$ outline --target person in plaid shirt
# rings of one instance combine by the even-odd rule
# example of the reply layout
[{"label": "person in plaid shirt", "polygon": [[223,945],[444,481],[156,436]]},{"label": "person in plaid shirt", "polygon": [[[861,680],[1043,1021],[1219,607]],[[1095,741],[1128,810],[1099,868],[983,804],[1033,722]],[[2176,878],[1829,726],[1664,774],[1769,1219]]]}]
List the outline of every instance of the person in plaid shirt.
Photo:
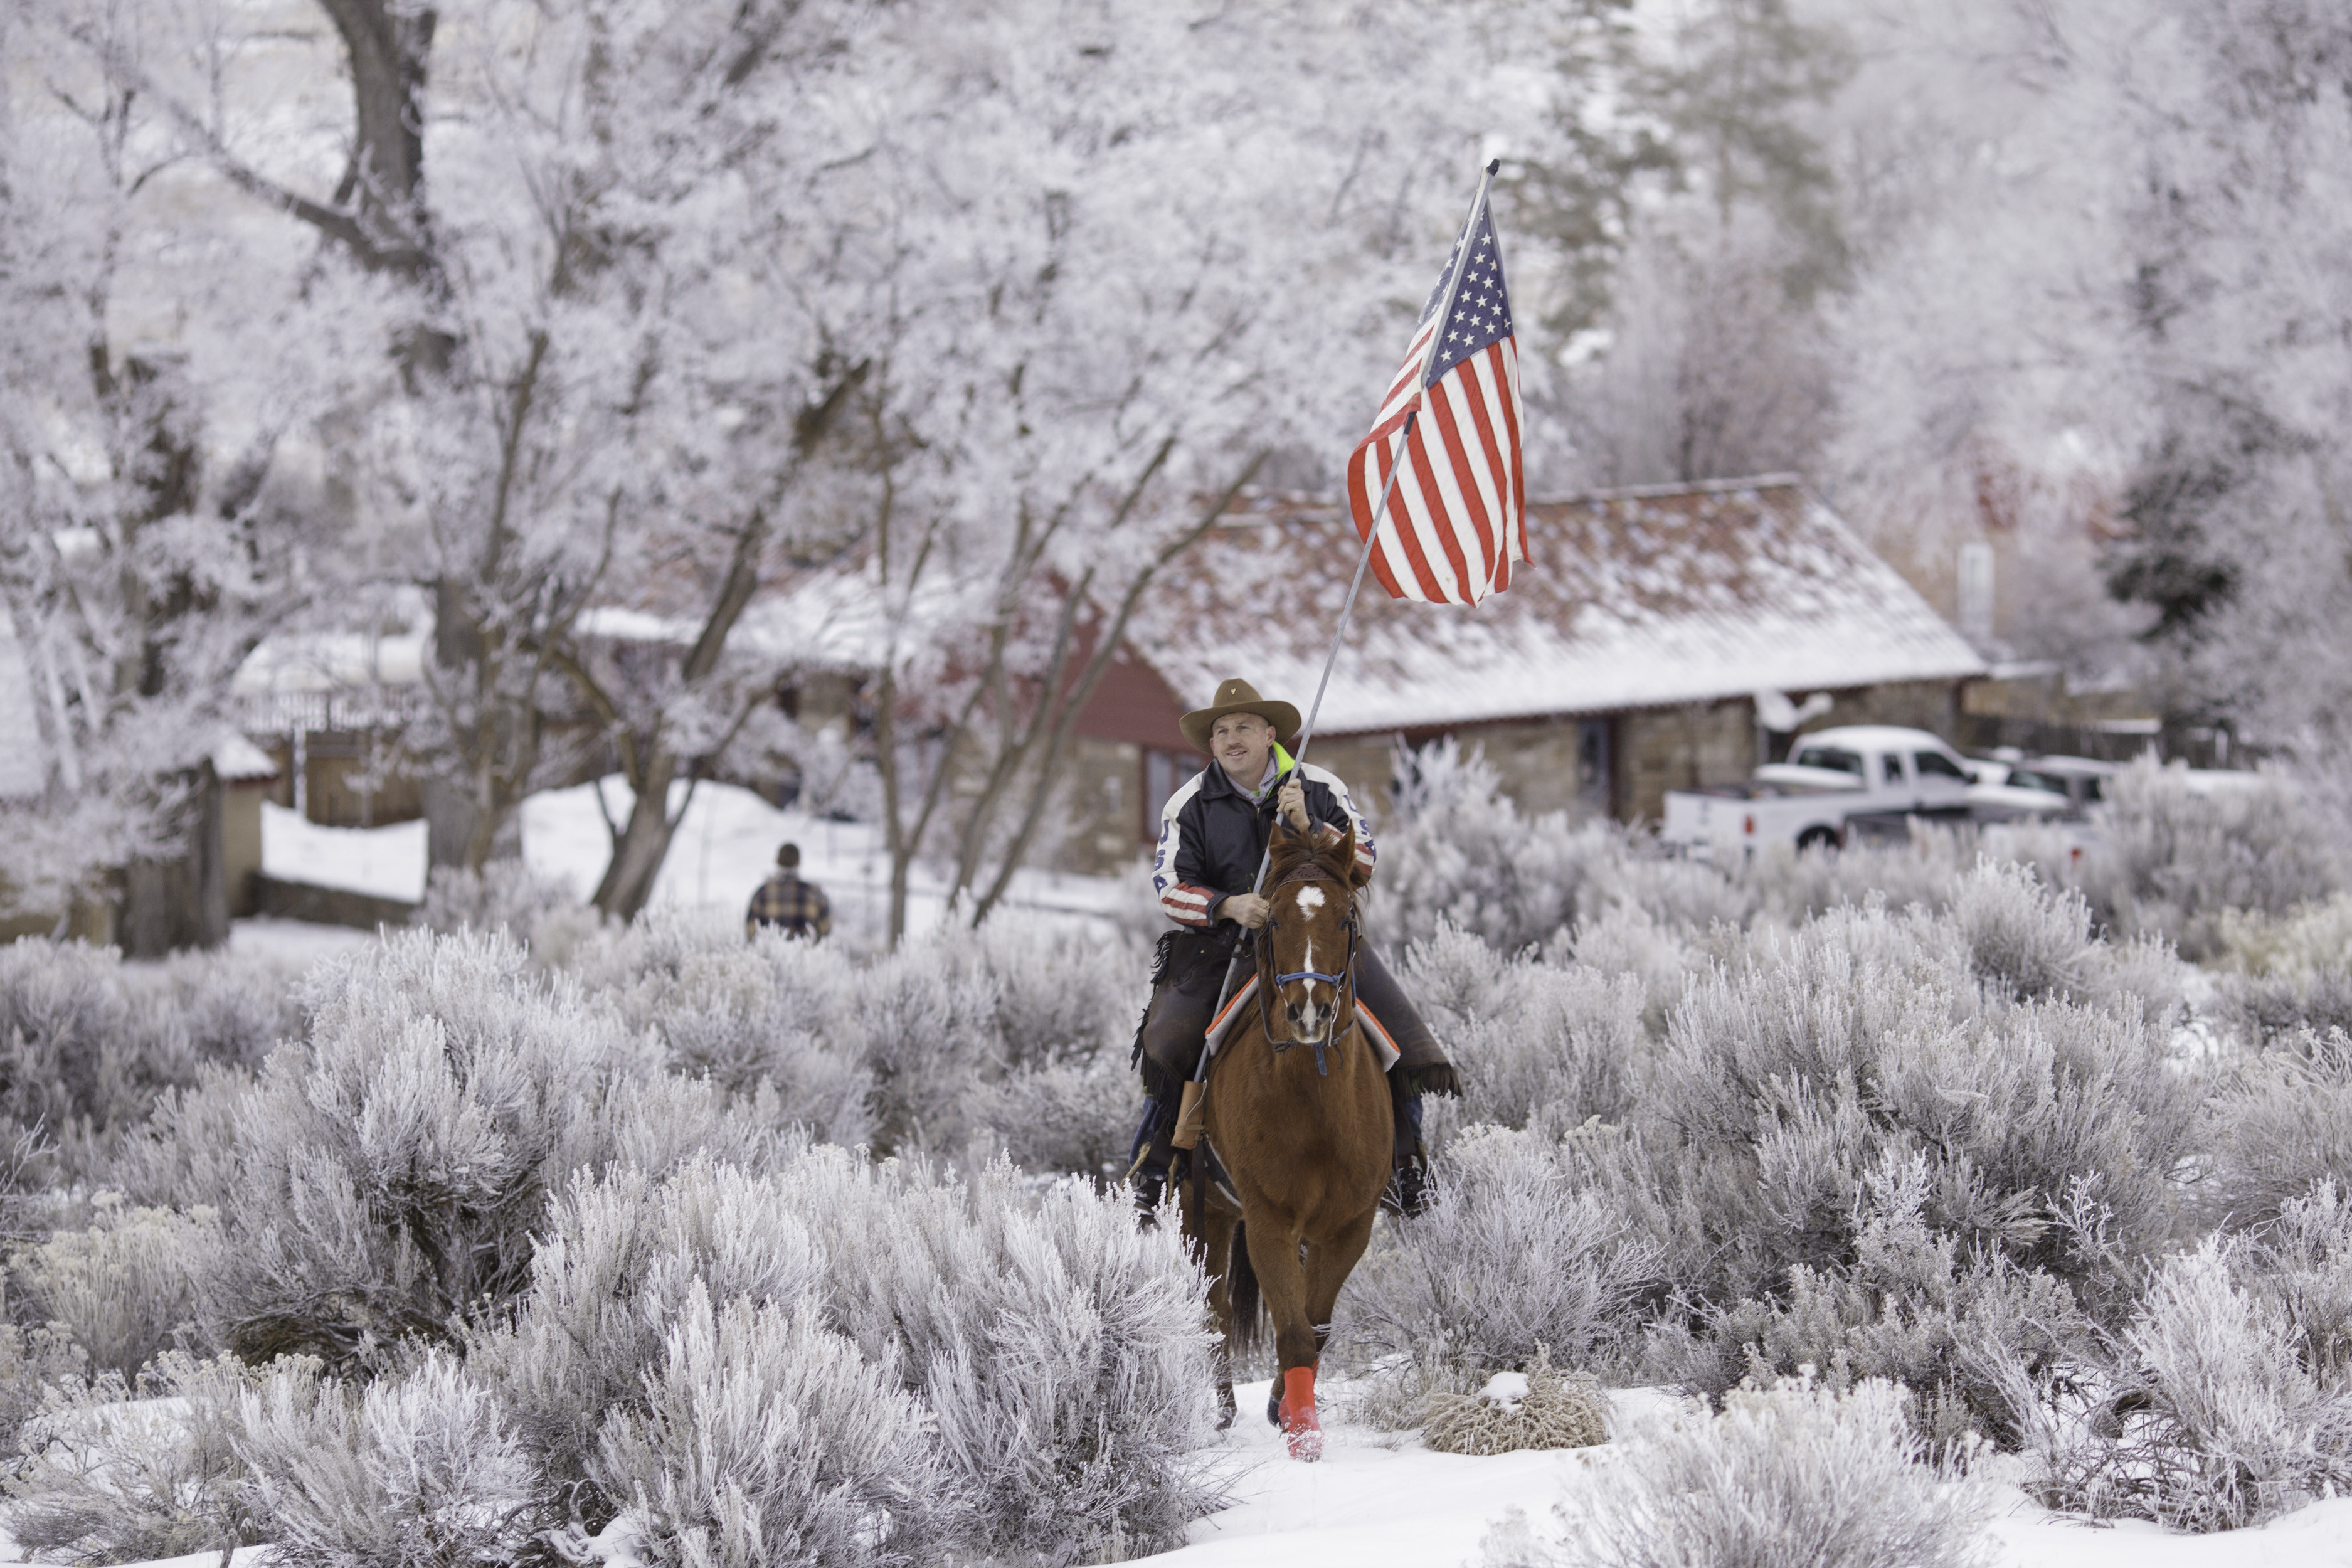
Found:
[{"label": "person in plaid shirt", "polygon": [[787,935],[820,940],[832,929],[829,902],[822,889],[799,879],[800,853],[796,844],[785,843],[777,850],[777,868],[754,893],[747,912],[747,935],[755,936],[762,926],[780,929]]}]

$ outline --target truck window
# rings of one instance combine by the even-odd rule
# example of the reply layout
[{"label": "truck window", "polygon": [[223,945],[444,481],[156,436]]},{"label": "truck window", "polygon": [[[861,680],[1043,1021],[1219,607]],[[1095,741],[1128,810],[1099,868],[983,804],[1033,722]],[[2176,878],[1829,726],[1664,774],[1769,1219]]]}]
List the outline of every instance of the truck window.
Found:
[{"label": "truck window", "polygon": [[2087,801],[2095,802],[2103,800],[2103,781],[2098,775],[2089,775],[2084,780],[2084,796]]},{"label": "truck window", "polygon": [[1948,777],[1965,784],[1969,781],[1965,773],[1953,760],[1939,752],[1923,751],[1914,753],[1914,761],[1917,772],[1922,777],[1932,776]]},{"label": "truck window", "polygon": [[1906,782],[1900,754],[1891,752],[1883,757],[1883,768],[1884,779],[1886,784],[1899,785]]},{"label": "truck window", "polygon": [[2061,795],[2070,794],[2065,780],[2055,774],[2021,768],[2012,770],[2006,782],[2014,786],[2048,791]]},{"label": "truck window", "polygon": [[1835,748],[1810,747],[1800,750],[1792,760],[1796,765],[1818,768],[1848,773],[1859,777],[1866,777],[1864,759],[1860,753]]}]

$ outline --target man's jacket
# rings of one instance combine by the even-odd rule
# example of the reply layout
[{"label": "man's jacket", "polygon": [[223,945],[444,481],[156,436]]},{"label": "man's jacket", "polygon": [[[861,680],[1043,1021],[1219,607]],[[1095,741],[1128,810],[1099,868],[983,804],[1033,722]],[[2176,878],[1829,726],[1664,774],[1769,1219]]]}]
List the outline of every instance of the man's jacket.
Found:
[{"label": "man's jacket", "polygon": [[775,870],[754,893],[747,910],[747,934],[755,935],[761,927],[779,928],[790,936],[819,940],[829,933],[832,924],[828,899],[817,886],[800,879],[795,871]]},{"label": "man's jacket", "polygon": [[1305,808],[1310,820],[1355,833],[1358,883],[1370,876],[1378,854],[1370,830],[1339,776],[1313,764],[1297,764],[1277,746],[1274,756],[1281,775],[1257,802],[1233,784],[1222,766],[1214,763],[1174,792],[1164,806],[1153,870],[1155,889],[1164,912],[1181,925],[1197,928],[1213,926],[1224,898],[1251,891],[1269,837],[1280,786],[1295,770],[1302,779]]}]

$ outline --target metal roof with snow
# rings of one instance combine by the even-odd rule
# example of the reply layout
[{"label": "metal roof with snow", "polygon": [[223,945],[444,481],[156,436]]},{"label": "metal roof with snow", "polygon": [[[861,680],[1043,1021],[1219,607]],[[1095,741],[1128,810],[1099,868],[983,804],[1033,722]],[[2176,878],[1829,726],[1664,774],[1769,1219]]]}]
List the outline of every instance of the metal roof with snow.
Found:
[{"label": "metal roof with snow", "polygon": [[[1528,563],[1515,572],[1511,588],[1474,609],[1392,601],[1369,578],[1318,725],[1327,733],[1361,733],[1680,705],[1773,691],[1793,693],[1982,676],[1988,668],[1969,645],[1829,508],[1790,475],[1614,490],[1528,507]],[[1181,695],[1207,698],[1220,679],[1236,673],[1304,708],[1311,700],[1360,544],[1342,510],[1327,502],[1258,496],[1173,565],[1129,630],[1129,642]]]}]

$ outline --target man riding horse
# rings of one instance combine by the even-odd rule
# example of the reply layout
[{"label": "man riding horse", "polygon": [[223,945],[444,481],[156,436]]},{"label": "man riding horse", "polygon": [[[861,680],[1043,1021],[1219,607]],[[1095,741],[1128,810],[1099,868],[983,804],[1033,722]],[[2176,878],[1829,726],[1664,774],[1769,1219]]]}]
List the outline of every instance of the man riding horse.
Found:
[{"label": "man riding horse", "polygon": [[[1326,769],[1295,763],[1280,742],[1301,726],[1298,711],[1286,702],[1263,700],[1247,682],[1234,678],[1221,684],[1210,707],[1184,715],[1181,731],[1213,763],[1172,794],[1164,808],[1154,864],[1154,885],[1162,909],[1181,929],[1163,935],[1153,970],[1153,993],[1136,1043],[1147,1100],[1135,1140],[1130,1174],[1143,1223],[1153,1224],[1166,1185],[1182,1086],[1195,1072],[1226,971],[1235,949],[1268,919],[1268,900],[1253,890],[1277,812],[1299,833],[1313,827],[1318,848],[1337,844],[1353,828],[1357,866],[1367,878],[1376,859],[1375,840],[1339,777]],[[1426,1163],[1420,1134],[1423,1092],[1459,1093],[1455,1069],[1374,951],[1367,944],[1355,954],[1355,990],[1360,1023],[1384,1037],[1399,1054],[1387,1077],[1395,1113],[1394,1171],[1385,1205],[1405,1215],[1420,1214],[1426,1202]]]}]

